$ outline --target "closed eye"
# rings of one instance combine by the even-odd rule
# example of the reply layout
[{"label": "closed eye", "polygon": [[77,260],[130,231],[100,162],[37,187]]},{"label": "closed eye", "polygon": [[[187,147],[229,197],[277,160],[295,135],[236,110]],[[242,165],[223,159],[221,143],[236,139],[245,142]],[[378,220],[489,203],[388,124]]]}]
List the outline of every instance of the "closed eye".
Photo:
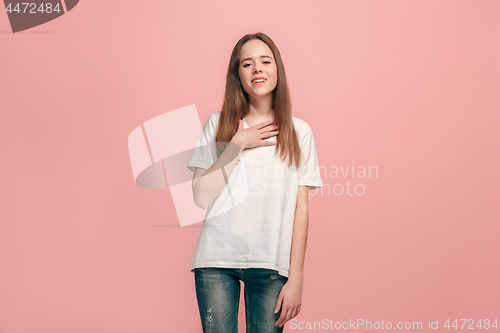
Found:
[{"label": "closed eye", "polygon": [[[264,61],[263,63],[268,64],[272,63],[269,61]],[[243,67],[246,67],[251,64],[246,63],[248,64],[244,64]]]}]

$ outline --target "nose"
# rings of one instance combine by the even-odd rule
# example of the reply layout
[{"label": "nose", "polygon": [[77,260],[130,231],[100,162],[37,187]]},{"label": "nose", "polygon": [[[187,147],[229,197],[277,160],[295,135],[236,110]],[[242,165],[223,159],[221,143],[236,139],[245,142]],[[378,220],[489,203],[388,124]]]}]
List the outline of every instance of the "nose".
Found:
[{"label": "nose", "polygon": [[261,71],[259,67],[259,65],[255,65],[254,69],[254,73],[262,72]]}]

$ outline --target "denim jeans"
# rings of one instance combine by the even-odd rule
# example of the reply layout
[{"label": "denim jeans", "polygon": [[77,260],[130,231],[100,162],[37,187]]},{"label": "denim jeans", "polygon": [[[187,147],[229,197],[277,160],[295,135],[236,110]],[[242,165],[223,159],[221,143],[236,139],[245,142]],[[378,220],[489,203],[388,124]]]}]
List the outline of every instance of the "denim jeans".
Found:
[{"label": "denim jeans", "polygon": [[282,333],[284,327],[275,326],[275,322],[280,318],[282,307],[276,314],[274,311],[280,291],[289,278],[278,275],[278,271],[264,268],[229,268],[208,267],[194,269],[196,293],[201,320],[204,333],[238,333],[238,313],[240,294],[240,279],[244,284],[244,290],[246,325],[246,333]]}]

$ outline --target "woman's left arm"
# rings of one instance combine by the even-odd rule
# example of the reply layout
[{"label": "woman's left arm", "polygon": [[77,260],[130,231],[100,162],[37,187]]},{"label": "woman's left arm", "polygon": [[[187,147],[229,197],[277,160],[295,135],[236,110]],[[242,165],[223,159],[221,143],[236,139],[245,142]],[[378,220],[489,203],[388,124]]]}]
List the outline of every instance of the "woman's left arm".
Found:
[{"label": "woman's left arm", "polygon": [[302,294],[303,272],[304,260],[307,241],[309,208],[308,205],[309,187],[300,185],[298,191],[293,230],[291,249],[290,269],[289,273],[288,280],[283,287],[278,298],[275,309],[276,314],[281,306],[282,310],[280,317],[275,325],[283,326],[288,321],[297,316],[300,310]]}]

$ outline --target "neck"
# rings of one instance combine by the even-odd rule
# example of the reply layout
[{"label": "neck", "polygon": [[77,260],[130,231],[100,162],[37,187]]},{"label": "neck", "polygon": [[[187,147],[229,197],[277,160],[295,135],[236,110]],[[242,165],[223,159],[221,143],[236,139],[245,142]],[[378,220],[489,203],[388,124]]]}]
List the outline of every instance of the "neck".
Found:
[{"label": "neck", "polygon": [[250,105],[248,114],[245,116],[257,120],[265,120],[274,118],[274,111],[272,108],[272,94],[269,94],[261,99],[257,99],[250,97]]}]

